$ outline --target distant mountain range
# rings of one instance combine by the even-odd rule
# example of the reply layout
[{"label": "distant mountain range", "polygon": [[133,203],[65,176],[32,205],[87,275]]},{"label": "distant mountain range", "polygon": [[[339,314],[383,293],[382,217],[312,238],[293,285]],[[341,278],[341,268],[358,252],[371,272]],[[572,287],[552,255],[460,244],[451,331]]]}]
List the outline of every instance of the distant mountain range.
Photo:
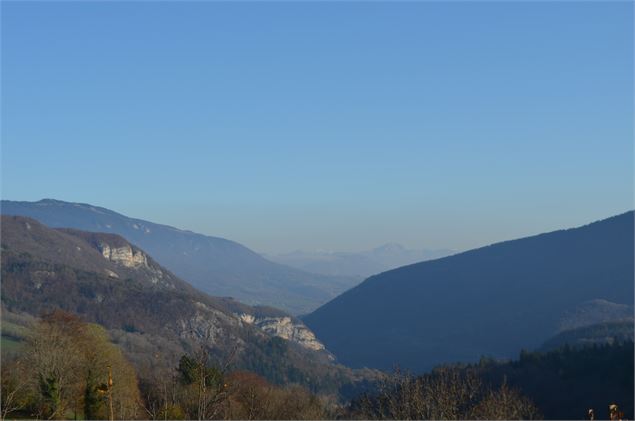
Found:
[{"label": "distant mountain range", "polygon": [[349,366],[389,369],[396,366],[421,372],[441,363],[456,361],[474,361],[483,356],[510,359],[522,349],[535,349],[564,328],[570,329],[620,319],[632,309],[634,290],[634,215],[632,211],[578,228],[558,231],[500,243],[439,259],[403,267],[370,277],[358,286],[344,293],[304,318],[305,322],[340,360]]},{"label": "distant mountain range", "polygon": [[[160,265],[143,250],[131,244],[119,235],[87,232],[73,229],[52,229],[31,218],[15,216],[1,216],[2,278],[1,300],[3,314],[9,313],[14,320],[24,314],[37,317],[57,309],[76,314],[87,321],[100,324],[109,330],[111,337],[137,367],[150,367],[159,363],[173,369],[182,355],[196,353],[203,347],[219,362],[232,359],[235,368],[254,371],[277,383],[301,383],[315,390],[336,392],[339,386],[353,383],[354,373],[347,368],[333,364],[331,356],[301,321],[279,310],[265,307],[251,307],[231,299],[214,297],[201,293]],[[278,353],[270,352],[273,346]],[[160,354],[162,359],[154,360]]]},{"label": "distant mountain range", "polygon": [[370,250],[355,252],[340,252],[322,251],[308,252],[300,250],[290,253],[275,255],[264,255],[270,260],[309,272],[333,276],[359,277],[363,278],[402,266],[428,260],[444,257],[456,253],[449,249],[428,250],[412,250],[395,243],[389,243]]},{"label": "distant mountain range", "polygon": [[3,200],[1,204],[1,213],[7,215],[19,215],[33,218],[51,227],[73,228],[86,231],[118,234],[131,243],[145,250],[161,264],[202,291],[213,295],[233,297],[247,304],[273,306],[295,314],[306,314],[359,282],[359,278],[351,277],[318,275],[269,261],[241,244],[225,239],[200,234],[125,216],[107,209],[87,204],[73,203],[49,199],[34,202],[22,202]]}]

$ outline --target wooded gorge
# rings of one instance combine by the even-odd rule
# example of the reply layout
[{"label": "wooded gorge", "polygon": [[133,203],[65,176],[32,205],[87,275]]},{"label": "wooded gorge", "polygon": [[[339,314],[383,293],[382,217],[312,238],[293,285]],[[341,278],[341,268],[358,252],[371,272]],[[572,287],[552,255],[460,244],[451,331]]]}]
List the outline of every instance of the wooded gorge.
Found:
[{"label": "wooded gorge", "polygon": [[617,402],[627,418],[633,413],[633,342],[599,346],[572,348],[567,346],[548,352],[522,352],[519,360],[504,362],[483,358],[478,364],[441,366],[421,376],[399,371],[383,374],[350,400],[342,396],[314,393],[297,383],[275,384],[252,372],[236,369],[231,357],[224,361],[213,360],[203,349],[191,355],[182,355],[175,367],[166,368],[162,363],[150,368],[135,367],[111,341],[103,328],[61,311],[56,311],[34,322],[30,331],[19,344],[17,351],[3,351],[2,374],[2,418],[77,419],[425,419],[580,419],[588,408],[595,408],[598,414],[611,403]]}]

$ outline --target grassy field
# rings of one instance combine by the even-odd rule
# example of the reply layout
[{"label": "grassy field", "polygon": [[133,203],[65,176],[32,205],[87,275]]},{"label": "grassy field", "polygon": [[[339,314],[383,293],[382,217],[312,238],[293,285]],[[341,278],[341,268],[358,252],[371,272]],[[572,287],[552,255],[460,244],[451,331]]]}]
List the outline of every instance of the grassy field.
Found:
[{"label": "grassy field", "polygon": [[[28,335],[29,329],[19,322],[17,323],[11,321],[11,317],[2,317],[1,329],[0,344],[0,349],[3,355],[7,355],[19,353],[22,346],[24,338]],[[5,312],[3,316],[7,315]]]},{"label": "grassy field", "polygon": [[22,346],[23,342],[12,337],[2,335],[0,339],[0,347],[2,354],[6,355],[9,354],[14,354],[19,353]]}]

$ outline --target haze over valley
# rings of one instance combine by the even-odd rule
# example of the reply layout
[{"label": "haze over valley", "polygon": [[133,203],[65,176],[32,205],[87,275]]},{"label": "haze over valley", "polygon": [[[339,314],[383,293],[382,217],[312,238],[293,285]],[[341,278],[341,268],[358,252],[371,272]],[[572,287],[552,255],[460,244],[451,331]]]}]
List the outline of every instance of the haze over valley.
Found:
[{"label": "haze over valley", "polygon": [[341,276],[324,276],[306,272],[271,262],[238,243],[221,238],[208,236],[125,216],[110,210],[86,204],[72,203],[49,199],[36,202],[22,202],[2,201],[2,209],[5,214],[33,217],[52,227],[65,227],[91,231],[118,234],[149,252],[164,265],[202,291],[218,296],[233,297],[248,304],[271,305],[297,314],[308,313],[360,281],[356,278]]},{"label": "haze over valley", "polygon": [[454,251],[445,249],[435,250],[413,250],[396,243],[387,243],[372,249],[355,252],[322,251],[320,250],[311,252],[299,250],[283,254],[265,256],[274,261],[311,272],[335,276],[359,277],[363,278],[391,269],[425,260],[430,260],[454,254]]},{"label": "haze over valley", "polygon": [[[39,316],[44,318],[39,330],[61,324],[59,311],[77,315],[85,322],[98,324],[142,376],[184,368],[184,357],[205,348],[207,359],[230,362],[235,369],[249,370],[276,384],[298,383],[312,392],[353,399],[346,416],[368,416],[378,408],[364,406],[355,396],[383,379],[380,370],[390,370],[394,365],[423,374],[442,364],[478,363],[479,376],[490,378],[497,393],[506,393],[493,372],[506,371],[516,386],[532,390],[528,379],[511,371],[504,362],[531,349],[544,354],[544,358],[556,358],[562,346],[580,349],[604,347],[625,357],[633,343],[633,211],[584,226],[501,243],[387,271],[367,279],[331,300],[315,295],[315,289],[293,287],[308,278],[323,288],[311,274],[269,262],[239,244],[126,217],[103,208],[48,199],[36,202],[2,201],[2,280],[3,344],[7,349],[33,348],[30,333]],[[278,273],[288,273],[289,287],[272,276],[257,304],[249,306],[230,296],[210,296],[218,284],[187,283],[165,268],[137,244],[149,246],[169,265],[188,264],[201,246],[211,274],[210,280],[227,278],[223,270],[265,262],[260,268],[282,268]],[[573,407],[558,409],[551,397],[535,392],[534,397],[541,406],[524,406],[522,398],[511,406],[530,418],[546,407],[551,416],[571,417]],[[320,307],[300,319],[265,300],[284,294],[297,302],[315,302]],[[247,275],[228,284],[238,293],[251,294],[252,279]],[[300,410],[330,418],[333,408],[307,405]],[[120,416],[136,416],[135,404],[120,398]],[[369,254],[407,255],[402,247],[388,246]],[[599,399],[598,386],[580,392],[589,399]],[[477,375],[459,364],[459,378]],[[620,397],[628,396],[630,386],[612,391]],[[589,364],[607,364],[599,353]],[[449,381],[433,376],[420,381],[440,382]],[[500,363],[482,366],[484,357]],[[624,397],[625,410],[631,410],[632,401]],[[383,416],[392,418],[402,412],[387,412]],[[213,265],[214,259],[233,265]],[[475,416],[476,412],[466,412],[461,417]],[[162,355],[155,362],[149,355]],[[179,259],[166,259],[174,253]],[[210,398],[218,398],[218,390]]]},{"label": "haze over valley", "polygon": [[63,420],[291,420],[634,419],[635,237],[633,2],[393,2],[389,1],[319,2],[52,2],[6,1],[1,3],[0,260],[0,419]]}]

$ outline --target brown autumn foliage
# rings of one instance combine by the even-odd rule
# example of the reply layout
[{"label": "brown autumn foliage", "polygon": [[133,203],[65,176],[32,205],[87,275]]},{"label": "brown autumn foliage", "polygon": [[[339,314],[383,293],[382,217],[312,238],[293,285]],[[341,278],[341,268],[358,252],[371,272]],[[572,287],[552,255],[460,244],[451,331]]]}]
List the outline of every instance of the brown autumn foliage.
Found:
[{"label": "brown autumn foliage", "polygon": [[111,343],[105,330],[99,326],[85,323],[75,316],[57,310],[36,324],[19,358],[2,363],[2,418],[13,415],[51,419],[73,418],[108,419],[110,415],[107,390],[108,366],[112,368],[113,385],[112,390],[113,414],[115,419],[331,419],[337,415],[344,418],[381,419],[535,419],[541,417],[533,403],[505,383],[500,388],[491,388],[473,371],[444,366],[420,378],[398,372],[382,379],[377,393],[356,400],[347,413],[335,414],[335,405],[297,385],[279,386],[254,373],[246,371],[227,372],[229,361],[224,364],[216,364],[203,349],[194,356],[183,356],[177,366],[170,369],[160,366],[141,371],[139,383],[134,370],[116,346]]},{"label": "brown autumn foliage", "polygon": [[262,377],[250,372],[241,371],[230,374],[226,379],[226,384],[229,390],[228,418],[253,420],[258,419],[277,419],[281,420],[292,419],[325,419],[329,415],[324,401],[308,392],[305,388],[298,386],[278,387],[270,384]]},{"label": "brown autumn foliage", "polygon": [[85,323],[75,316],[61,311],[55,311],[38,322],[26,342],[23,353],[13,362],[15,369],[6,380],[20,387],[20,405],[13,405],[10,411],[3,411],[3,417],[19,411],[22,415],[46,419],[63,419],[74,418],[79,415],[88,418],[109,418],[107,396],[99,391],[108,381],[108,367],[111,366],[113,379],[112,392],[113,411],[115,419],[131,419],[140,415],[139,396],[135,371],[123,356],[119,348],[110,343],[106,332],[102,327]]},{"label": "brown autumn foliage", "polygon": [[175,370],[153,370],[142,374],[140,378],[142,398],[147,417],[154,419],[327,419],[332,413],[327,408],[327,402],[298,385],[282,386],[272,384],[262,377],[254,373],[246,371],[225,372],[224,365],[216,365],[201,352],[191,356],[183,356]]},{"label": "brown autumn foliage", "polygon": [[24,364],[13,357],[3,355],[1,369],[0,403],[1,411],[0,415],[2,420],[6,419],[9,414],[12,414],[26,407],[29,398],[28,393],[26,377],[24,375]]}]

